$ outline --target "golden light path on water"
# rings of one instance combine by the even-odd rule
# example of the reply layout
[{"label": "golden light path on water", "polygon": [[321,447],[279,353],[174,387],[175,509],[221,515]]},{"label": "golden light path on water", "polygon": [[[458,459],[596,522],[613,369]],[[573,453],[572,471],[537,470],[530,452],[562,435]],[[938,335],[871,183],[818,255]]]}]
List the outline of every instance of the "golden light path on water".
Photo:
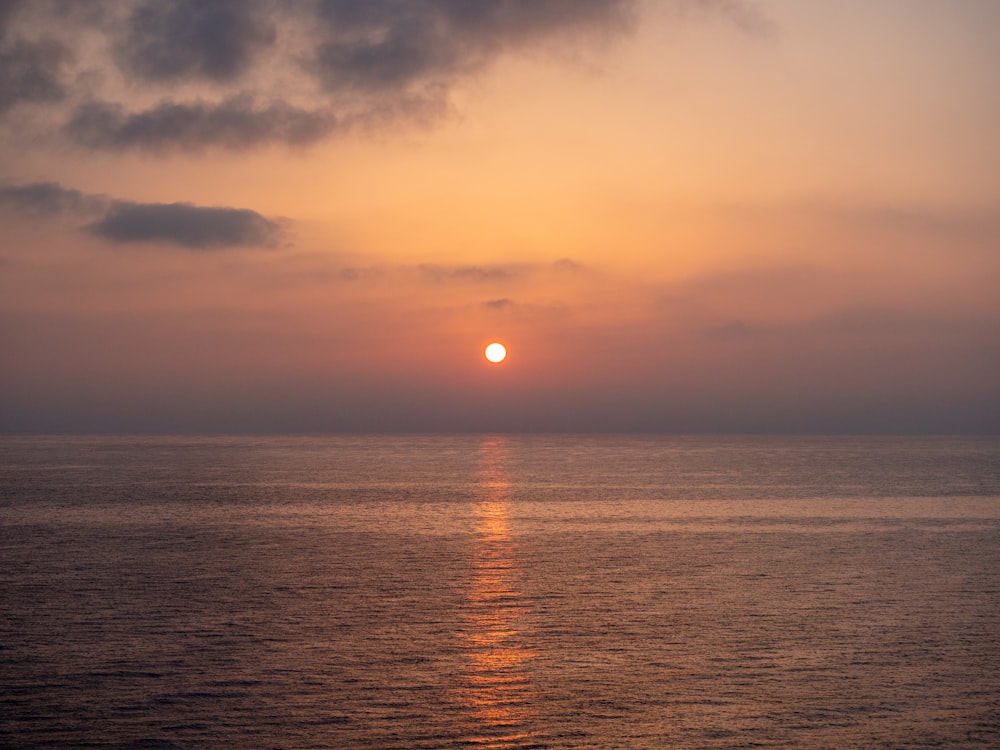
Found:
[{"label": "golden light path on water", "polygon": [[528,663],[536,654],[524,645],[523,620],[528,606],[521,590],[522,571],[518,567],[515,544],[510,533],[508,511],[508,493],[510,484],[505,471],[506,443],[503,438],[491,438],[484,441],[480,448],[479,498],[475,511],[475,532],[473,554],[473,575],[468,595],[469,607],[462,636],[466,650],[462,686],[461,701],[477,724],[482,736],[474,740],[477,746],[485,748],[518,748],[531,739],[530,725],[535,715],[536,696],[527,672]]}]

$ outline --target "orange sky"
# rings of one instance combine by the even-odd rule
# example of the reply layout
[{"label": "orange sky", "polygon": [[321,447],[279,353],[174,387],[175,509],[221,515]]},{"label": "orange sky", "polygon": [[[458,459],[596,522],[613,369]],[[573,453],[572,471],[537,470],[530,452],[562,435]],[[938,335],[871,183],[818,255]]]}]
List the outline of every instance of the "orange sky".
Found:
[{"label": "orange sky", "polygon": [[[0,431],[304,432],[384,430],[754,432],[997,432],[1000,428],[1000,116],[1000,6],[992,2],[666,2],[523,0],[295,4],[134,0],[74,6],[68,15],[46,1],[0,5],[0,300]],[[509,345],[509,361],[490,367],[480,352],[494,338]]]}]

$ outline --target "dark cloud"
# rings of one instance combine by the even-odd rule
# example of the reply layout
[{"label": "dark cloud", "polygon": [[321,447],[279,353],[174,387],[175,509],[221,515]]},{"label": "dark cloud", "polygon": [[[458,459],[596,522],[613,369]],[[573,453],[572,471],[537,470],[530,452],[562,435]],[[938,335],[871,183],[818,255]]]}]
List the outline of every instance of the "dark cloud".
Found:
[{"label": "dark cloud", "polygon": [[[0,0],[0,37],[43,35],[62,41],[4,42],[0,48],[0,113],[21,101],[67,101],[69,75],[87,72],[86,100],[72,99],[62,130],[77,146],[101,150],[132,149],[159,152],[213,148],[244,150],[267,144],[309,145],[351,124],[361,127],[432,120],[448,110],[449,93],[458,80],[487,66],[500,55],[565,36],[619,32],[628,26],[636,0],[364,0],[320,0],[288,4],[259,0],[128,0],[96,5],[84,24],[104,38],[108,58],[88,58],[88,71],[72,68],[70,53],[78,40],[79,12],[52,0],[23,6],[32,12],[19,12],[12,0]],[[113,65],[129,81],[154,85],[143,90],[144,105],[129,105],[105,69]]]},{"label": "dark cloud", "polygon": [[0,0],[0,40],[4,36],[11,19],[19,8],[24,5],[24,0]]},{"label": "dark cloud", "polygon": [[7,206],[26,213],[53,216],[67,214],[100,215],[99,219],[87,225],[87,232],[117,244],[136,242],[156,242],[201,250],[211,250],[229,247],[275,247],[283,236],[283,225],[248,209],[213,206],[196,206],[189,203],[138,203],[131,201],[113,200],[103,195],[95,195],[64,187],[57,182],[35,182],[19,185],[0,185],[0,207]]},{"label": "dark cloud", "polygon": [[506,298],[501,298],[483,302],[484,306],[491,309],[500,310],[506,309],[514,304],[513,300]]},{"label": "dark cloud", "polygon": [[318,7],[325,38],[316,51],[312,68],[328,90],[350,89],[368,91],[400,90],[420,86],[445,86],[456,77],[479,69],[505,49],[519,47],[554,33],[620,29],[627,25],[633,3],[629,0],[498,0],[470,3],[465,0],[372,0],[362,3],[345,0],[322,0]]},{"label": "dark cloud", "polygon": [[228,82],[240,77],[251,65],[259,52],[274,44],[276,37],[274,25],[264,14],[260,3],[247,0],[153,0],[139,3],[133,10],[116,45],[116,57],[120,67],[126,74],[149,81],[173,81],[202,78],[217,82]]},{"label": "dark cloud", "polygon": [[67,94],[61,79],[65,68],[71,57],[68,49],[59,42],[48,40],[33,42],[20,40],[0,47],[0,116],[20,102],[54,102],[62,100]]},{"label": "dark cloud", "polygon": [[248,96],[237,96],[218,103],[207,102],[179,103],[168,101],[146,111],[129,113],[120,106],[96,101],[85,104],[77,109],[65,127],[66,134],[79,145],[97,149],[134,149],[155,151],[186,150],[198,151],[210,147],[240,150],[276,142],[292,145],[308,145],[329,134],[337,125],[336,118],[329,112],[300,109],[279,101],[260,107]]},{"label": "dark cloud", "polygon": [[[22,102],[66,102],[60,113],[64,134],[79,147],[102,150],[131,149],[155,152],[216,148],[237,151],[275,143],[304,146],[353,127],[376,128],[403,122],[427,124],[449,111],[450,93],[462,79],[485,69],[503,55],[620,34],[633,26],[639,0],[314,0],[284,4],[270,0],[120,0],[85,3],[51,0],[22,3],[0,0],[0,114]],[[673,8],[693,7],[724,16],[748,29],[764,23],[755,5],[739,0],[668,0]],[[120,79],[145,86],[124,94],[120,87]],[[72,57],[82,38],[89,39],[86,54]]]},{"label": "dark cloud", "polygon": [[97,236],[115,243],[151,242],[172,244],[188,248],[206,250],[240,246],[271,247],[276,246],[281,234],[281,225],[251,210],[220,207],[200,207],[185,203],[161,204],[148,204],[119,201],[114,203],[104,217],[90,226],[90,231]]},{"label": "dark cloud", "polygon": [[202,207],[187,203],[142,203],[111,199],[105,196],[85,193],[54,182],[37,182],[25,184],[0,186],[0,207],[7,206],[28,213],[46,215],[75,214],[104,215],[86,227],[90,233],[114,243],[157,242],[197,249],[213,249],[229,247],[275,247],[283,235],[283,225],[252,210],[227,207]]},{"label": "dark cloud", "polygon": [[76,212],[92,212],[101,210],[107,206],[108,200],[102,196],[89,195],[74,189],[66,188],[55,182],[38,182],[29,184],[0,186],[0,205],[7,205],[26,212],[47,215]]}]

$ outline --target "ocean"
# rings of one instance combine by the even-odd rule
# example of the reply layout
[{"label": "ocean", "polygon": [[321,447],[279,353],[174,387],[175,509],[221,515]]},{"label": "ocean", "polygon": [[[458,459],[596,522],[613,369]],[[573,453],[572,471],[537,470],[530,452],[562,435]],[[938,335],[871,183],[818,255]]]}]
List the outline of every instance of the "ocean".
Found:
[{"label": "ocean", "polygon": [[457,435],[332,437],[0,437],[0,748],[400,748],[1000,748],[1000,437],[738,437]]}]

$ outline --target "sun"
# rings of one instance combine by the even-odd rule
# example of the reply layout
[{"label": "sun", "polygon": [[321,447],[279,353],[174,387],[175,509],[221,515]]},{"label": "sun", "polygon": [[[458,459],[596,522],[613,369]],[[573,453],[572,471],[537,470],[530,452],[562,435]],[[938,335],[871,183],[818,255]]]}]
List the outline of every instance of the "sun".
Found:
[{"label": "sun", "polygon": [[499,343],[495,342],[489,344],[485,349],[484,353],[487,360],[495,364],[504,361],[507,355],[507,350],[505,346]]}]

